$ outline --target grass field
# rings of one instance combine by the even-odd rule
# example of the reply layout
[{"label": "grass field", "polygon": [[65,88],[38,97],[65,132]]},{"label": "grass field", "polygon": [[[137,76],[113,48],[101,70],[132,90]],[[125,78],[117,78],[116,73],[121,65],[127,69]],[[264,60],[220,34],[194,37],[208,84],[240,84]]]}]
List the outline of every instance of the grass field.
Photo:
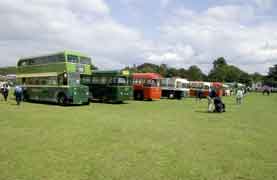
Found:
[{"label": "grass field", "polygon": [[0,180],[96,180],[100,179],[127,180],[191,180],[235,180],[277,180],[277,95],[265,96],[258,94],[252,94],[247,96],[241,106],[235,105],[233,97],[224,99],[227,106],[227,112],[223,114],[206,113],[207,105],[206,99],[197,104],[194,99],[187,99],[182,101],[174,100],[164,100],[152,102],[141,102],[131,101],[127,104],[118,105],[94,103],[89,106],[63,107],[52,105],[25,103],[18,108],[12,99],[7,103],[0,100]]}]

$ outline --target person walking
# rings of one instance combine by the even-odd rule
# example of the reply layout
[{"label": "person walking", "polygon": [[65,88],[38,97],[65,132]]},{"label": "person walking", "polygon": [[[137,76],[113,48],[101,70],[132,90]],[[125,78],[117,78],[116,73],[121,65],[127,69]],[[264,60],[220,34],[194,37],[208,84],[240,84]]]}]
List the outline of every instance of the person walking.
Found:
[{"label": "person walking", "polygon": [[269,96],[271,91],[269,86],[264,86],[263,95],[266,94]]},{"label": "person walking", "polygon": [[238,104],[242,104],[243,95],[243,91],[240,89],[238,89],[236,95],[236,103]]},{"label": "person walking", "polygon": [[5,101],[7,101],[9,93],[9,89],[8,84],[4,84],[1,91],[2,91],[2,95],[3,95]]},{"label": "person walking", "polygon": [[22,100],[22,97],[23,93],[22,88],[20,86],[16,86],[15,89],[14,93],[16,98],[17,105],[21,105],[20,104]]}]

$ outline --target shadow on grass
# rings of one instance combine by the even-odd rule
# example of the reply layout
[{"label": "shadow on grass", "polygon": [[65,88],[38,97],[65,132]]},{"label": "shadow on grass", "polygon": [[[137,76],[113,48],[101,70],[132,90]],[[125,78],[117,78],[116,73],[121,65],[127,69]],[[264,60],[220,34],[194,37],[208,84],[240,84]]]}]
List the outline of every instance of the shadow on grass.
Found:
[{"label": "shadow on grass", "polygon": [[98,100],[92,100],[89,102],[99,104],[104,104],[119,105],[125,105],[130,103],[125,101],[114,102],[110,101]]},{"label": "shadow on grass", "polygon": [[[29,103],[30,104],[46,105],[49,106],[64,107],[78,107],[83,106],[87,106],[90,104],[71,104],[61,105],[57,103],[52,102],[42,101],[29,100],[27,101],[21,101],[21,104]],[[16,106],[16,103],[15,104]]]},{"label": "shadow on grass", "polygon": [[210,112],[202,110],[197,110],[194,112],[198,113],[209,114],[222,114],[227,112],[220,112],[222,113],[218,112]]},{"label": "shadow on grass", "polygon": [[202,110],[197,110],[194,112],[198,113],[209,114],[215,114],[215,113]]}]

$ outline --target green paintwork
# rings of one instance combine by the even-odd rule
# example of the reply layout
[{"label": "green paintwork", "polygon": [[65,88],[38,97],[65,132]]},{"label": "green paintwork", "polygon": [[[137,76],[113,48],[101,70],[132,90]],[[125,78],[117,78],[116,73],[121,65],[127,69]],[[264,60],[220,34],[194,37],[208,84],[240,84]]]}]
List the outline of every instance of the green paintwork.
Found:
[{"label": "green paintwork", "polygon": [[[80,57],[89,57],[81,53],[72,51],[62,51],[64,52],[59,52],[46,55],[29,57],[27,58],[21,58],[19,61],[19,62],[23,60],[35,58],[39,57],[43,57],[55,55],[62,54],[65,56],[65,60],[64,62],[52,63],[40,65],[31,65],[23,67],[17,67],[17,74],[28,73],[36,73],[53,72],[57,72],[59,73],[66,72],[70,73],[78,71],[80,69],[81,69],[80,74],[84,74],[89,75],[92,73],[91,66],[92,65],[86,64],[79,64],[67,62],[67,55],[74,55]],[[81,66],[82,67],[78,69],[77,65]]]},{"label": "green paintwork", "polygon": [[[133,89],[130,83],[130,73],[127,74],[125,70],[125,72],[117,70],[112,70],[114,71],[93,71],[92,75],[90,76],[81,76],[81,83],[88,86],[89,88],[91,98],[96,100],[100,100],[112,102],[122,102],[128,100],[130,100],[133,96]],[[126,85],[110,84],[108,83],[104,84],[100,84],[92,83],[90,79],[90,82],[86,81],[84,81],[84,78],[93,78],[94,77],[104,77],[108,79],[110,79],[116,77],[126,77],[128,82]]]},{"label": "green paintwork", "polygon": [[[98,76],[111,77],[116,77],[120,76],[131,77],[131,75],[129,71],[119,70],[108,70],[102,71],[96,70],[98,71],[93,71],[92,75],[94,76]],[[128,74],[123,73],[125,72],[128,72]]]},{"label": "green paintwork", "polygon": [[84,86],[23,86],[23,89],[25,89],[25,95],[27,100],[42,101],[49,102],[58,103],[58,99],[60,95],[65,95],[67,98],[67,103],[70,104],[83,104],[87,102],[88,98],[87,91],[88,93],[88,87]]},{"label": "green paintwork", "polygon": [[[68,86],[60,85],[54,85],[56,86],[48,85],[23,85],[24,93],[26,99],[40,101],[52,102],[57,103],[60,96],[62,95],[66,97],[66,104],[83,104],[88,102],[89,96],[89,87],[72,83],[80,79],[80,74],[85,75],[91,75],[91,69],[89,64],[71,63],[67,61],[67,55],[72,55],[86,57],[84,54],[76,52],[68,51],[65,51],[52,54],[34,57],[24,58],[20,59],[18,63],[23,60],[54,55],[60,54],[64,54],[65,58],[64,62],[59,62],[44,64],[35,65],[17,66],[17,75],[21,77],[16,79],[19,84],[23,84],[22,81],[24,77],[30,78],[34,78],[39,77],[43,74],[47,73],[51,74],[56,73],[56,79],[58,79],[57,75],[60,76],[66,73],[68,77],[67,81],[69,85]],[[71,76],[71,74],[75,74],[75,76]],[[35,77],[30,77],[31,74]]]}]

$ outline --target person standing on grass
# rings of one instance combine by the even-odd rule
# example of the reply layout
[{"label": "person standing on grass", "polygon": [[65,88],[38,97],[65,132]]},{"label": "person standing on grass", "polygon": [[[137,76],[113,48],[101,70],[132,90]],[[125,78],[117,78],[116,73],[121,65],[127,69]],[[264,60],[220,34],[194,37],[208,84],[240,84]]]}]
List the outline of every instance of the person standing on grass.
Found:
[{"label": "person standing on grass", "polygon": [[271,91],[269,86],[265,86],[263,92],[263,96],[265,93],[269,96]]},{"label": "person standing on grass", "polygon": [[238,104],[242,104],[243,95],[243,91],[240,89],[238,89],[236,95],[236,103]]},{"label": "person standing on grass", "polygon": [[22,100],[22,97],[23,93],[22,88],[20,86],[16,86],[15,89],[14,94],[16,98],[17,105],[21,105],[20,104]]},{"label": "person standing on grass", "polygon": [[5,101],[7,101],[9,93],[9,89],[8,84],[4,84],[2,90],[2,94],[3,96]]},{"label": "person standing on grass", "polygon": [[207,95],[208,105],[208,112],[213,112],[214,110],[214,98],[216,97],[216,93],[215,89],[212,89],[209,93],[208,97]]}]

